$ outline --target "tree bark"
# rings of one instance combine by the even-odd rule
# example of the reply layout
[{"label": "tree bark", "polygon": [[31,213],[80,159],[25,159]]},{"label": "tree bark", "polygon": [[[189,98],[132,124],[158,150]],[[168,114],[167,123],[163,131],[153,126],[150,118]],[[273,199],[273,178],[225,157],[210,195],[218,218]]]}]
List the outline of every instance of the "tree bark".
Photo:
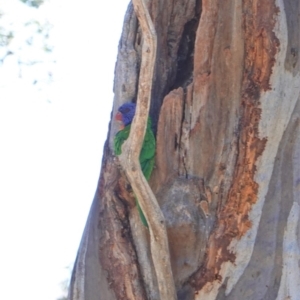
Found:
[{"label": "tree bark", "polygon": [[[178,299],[186,300],[201,299],[233,300],[238,299],[289,299],[298,300],[300,287],[300,67],[299,59],[300,39],[300,5],[298,0],[236,0],[228,1],[206,0],[149,0],[149,9],[157,34],[157,54],[150,112],[155,127],[157,143],[156,164],[150,183],[164,216],[167,228],[172,268]],[[140,228],[130,186],[112,154],[112,141],[117,129],[111,121],[105,148],[99,184],[79,250],[70,285],[69,300],[87,299],[159,299],[156,276],[152,271],[151,251],[146,246],[149,240],[149,232]],[[114,89],[115,93],[113,116],[121,103],[136,99],[141,59],[141,31],[130,3],[126,14],[119,49]]]},{"label": "tree bark", "polygon": [[[156,32],[147,7],[145,1],[141,0],[133,0],[134,11],[138,18],[139,23],[142,29],[142,47],[140,73],[138,84],[138,92],[136,112],[131,127],[129,136],[122,146],[122,153],[118,158],[139,202],[148,224],[150,237],[150,243],[145,243],[144,248],[149,247],[157,281],[158,289],[157,293],[161,299],[166,299],[173,300],[177,299],[170,259],[168,240],[164,217],[155,196],[142,172],[139,160],[141,150],[144,140],[151,100],[154,69],[156,60],[157,40]],[[135,239],[134,243],[137,245],[143,233],[135,235]],[[141,264],[142,268],[148,267]]]}]

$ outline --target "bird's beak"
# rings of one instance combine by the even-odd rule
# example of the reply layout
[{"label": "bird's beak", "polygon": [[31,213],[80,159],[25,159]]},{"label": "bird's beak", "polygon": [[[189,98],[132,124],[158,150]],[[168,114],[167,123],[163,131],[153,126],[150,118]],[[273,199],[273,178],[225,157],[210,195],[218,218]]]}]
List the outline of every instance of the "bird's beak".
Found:
[{"label": "bird's beak", "polygon": [[116,116],[115,114],[115,119],[119,124],[119,130],[125,129],[124,128],[123,120],[122,118],[122,114],[119,112],[117,112]]},{"label": "bird's beak", "polygon": [[116,116],[115,114],[115,120],[118,121],[122,121],[120,122],[124,121],[122,119],[122,114],[120,112],[117,112]]}]

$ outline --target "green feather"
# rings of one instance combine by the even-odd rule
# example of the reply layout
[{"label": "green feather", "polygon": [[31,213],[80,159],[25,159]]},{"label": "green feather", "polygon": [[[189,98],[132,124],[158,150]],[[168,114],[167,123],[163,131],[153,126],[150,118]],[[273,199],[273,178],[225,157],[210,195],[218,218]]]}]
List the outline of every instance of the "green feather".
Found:
[{"label": "green feather", "polygon": [[[148,182],[153,170],[155,158],[155,150],[156,146],[155,139],[153,132],[151,128],[152,124],[150,118],[148,118],[147,127],[142,147],[139,159],[142,171]],[[122,145],[129,135],[131,127],[131,123],[123,129],[118,132],[115,137],[114,142],[114,149],[115,155],[120,155],[122,152],[122,148],[121,150]],[[138,200],[136,199],[138,209],[142,223],[148,228],[148,224],[139,204]]]}]

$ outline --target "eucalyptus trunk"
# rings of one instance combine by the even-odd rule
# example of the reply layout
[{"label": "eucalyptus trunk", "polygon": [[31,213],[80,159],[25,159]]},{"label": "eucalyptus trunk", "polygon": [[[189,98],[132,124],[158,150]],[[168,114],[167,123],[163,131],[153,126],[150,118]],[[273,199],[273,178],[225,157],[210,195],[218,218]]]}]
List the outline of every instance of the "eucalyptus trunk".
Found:
[{"label": "eucalyptus trunk", "polygon": [[[150,184],[164,216],[168,235],[172,271],[178,300],[219,300],[300,299],[300,76],[299,50],[300,46],[300,4],[298,0],[148,0],[149,11],[157,33],[157,51],[150,111],[157,139],[156,162]],[[112,119],[104,149],[100,179],[74,266],[69,294],[69,300],[160,299],[149,243],[149,232],[140,222],[131,188],[122,169],[113,153],[113,140],[117,127]],[[113,117],[121,103],[136,100],[141,61],[143,38],[132,4],[129,4],[120,41],[115,73]]]}]

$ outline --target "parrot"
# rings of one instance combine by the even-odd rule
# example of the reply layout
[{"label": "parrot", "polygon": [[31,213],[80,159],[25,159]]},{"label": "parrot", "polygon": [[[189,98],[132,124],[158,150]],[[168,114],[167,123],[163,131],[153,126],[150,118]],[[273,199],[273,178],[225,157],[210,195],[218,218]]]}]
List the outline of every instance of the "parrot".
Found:
[{"label": "parrot", "polygon": [[[126,102],[118,108],[118,111],[114,119],[120,124],[120,130],[116,134],[114,140],[114,152],[117,156],[121,155],[122,151],[121,147],[125,141],[129,136],[132,121],[134,117],[136,109],[136,104],[131,102]],[[146,130],[144,139],[139,158],[141,169],[147,181],[149,181],[151,175],[153,170],[155,160],[155,156],[156,144],[155,137],[152,128],[152,122],[150,117],[148,117]],[[148,224],[137,199],[135,196],[137,207],[139,212],[140,218],[144,226],[148,228]]]}]

